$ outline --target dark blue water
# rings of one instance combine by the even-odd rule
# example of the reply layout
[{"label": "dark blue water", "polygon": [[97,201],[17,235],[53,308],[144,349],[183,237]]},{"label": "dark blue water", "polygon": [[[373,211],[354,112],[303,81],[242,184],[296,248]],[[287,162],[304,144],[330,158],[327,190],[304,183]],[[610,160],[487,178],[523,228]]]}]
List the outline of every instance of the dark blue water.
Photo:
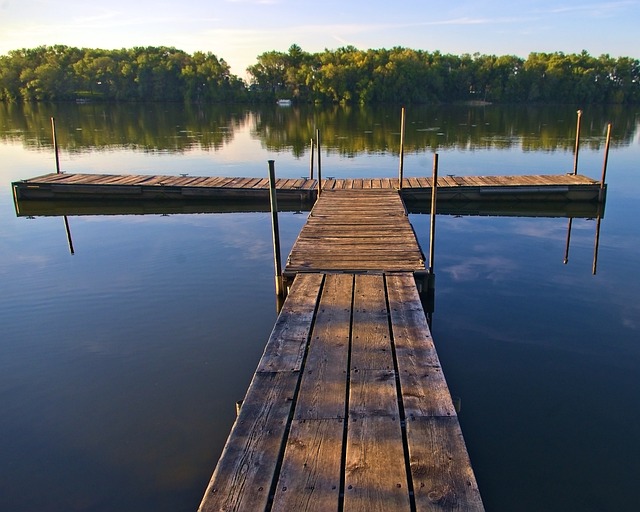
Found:
[{"label": "dark blue water", "polygon": [[[183,511],[196,510],[235,416],[234,402],[242,398],[276,317],[269,214],[262,213],[68,217],[75,253],[70,255],[62,217],[16,217],[9,182],[53,171],[53,156],[40,135],[6,116],[0,125],[5,136],[0,143],[0,450],[0,510],[15,511]],[[607,206],[600,227],[597,273],[593,275],[596,219],[573,219],[568,264],[564,264],[568,219],[439,215],[435,266],[437,278],[433,333],[452,394],[461,400],[460,421],[485,504],[492,511],[637,510],[636,478],[640,471],[640,312],[639,143],[637,127],[610,151]],[[219,148],[192,146],[180,152],[113,146],[61,152],[63,170],[73,171],[266,176],[266,160],[275,159],[279,176],[296,177],[307,174],[308,154],[270,146],[256,118],[249,116]],[[566,172],[572,169],[571,139],[554,149],[528,150],[523,134],[507,134],[497,127],[482,147],[443,146],[439,151],[441,174],[513,174]],[[339,151],[338,134],[323,153],[323,172],[337,176],[396,176],[399,161],[393,149],[374,148],[353,154]],[[580,171],[599,179],[603,155],[600,126],[587,131],[590,142],[580,154]],[[306,213],[281,213],[282,251],[286,256],[306,218]],[[406,154],[405,176],[430,175],[432,149],[423,148]],[[425,250],[429,240],[429,217],[415,214],[410,217]],[[508,137],[516,141],[503,148],[495,142]]]}]

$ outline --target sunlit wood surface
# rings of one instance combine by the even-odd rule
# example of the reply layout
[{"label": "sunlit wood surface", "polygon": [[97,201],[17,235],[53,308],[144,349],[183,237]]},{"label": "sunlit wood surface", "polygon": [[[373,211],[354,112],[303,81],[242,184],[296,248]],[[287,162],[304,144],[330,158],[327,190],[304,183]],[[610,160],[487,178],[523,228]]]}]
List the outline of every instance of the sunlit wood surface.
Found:
[{"label": "sunlit wood surface", "polygon": [[202,502],[200,511],[379,511],[484,510],[455,411],[411,273],[350,274],[298,273],[274,328]]},{"label": "sunlit wood surface", "polygon": [[[53,173],[12,183],[15,199],[72,198],[120,199],[196,199],[209,197],[225,199],[268,199],[269,185],[267,178],[213,177],[147,175],[121,175]],[[599,196],[599,182],[581,175],[564,174],[560,175],[541,175],[526,176],[459,176],[447,175],[439,177],[437,182],[440,200],[556,200],[597,200]],[[322,179],[322,190],[347,189],[399,189],[399,180],[392,178],[355,178],[351,179]],[[305,178],[276,180],[276,187],[280,196],[286,199],[298,199],[304,201],[315,201],[318,188],[318,180]],[[410,177],[402,179],[402,196],[409,199],[418,199],[431,193],[433,179],[425,177]]]},{"label": "sunlit wood surface", "polygon": [[398,192],[393,189],[362,190],[350,189],[331,189],[323,191],[314,206],[294,245],[286,264],[285,275],[305,271],[421,271],[425,270],[424,258]]}]

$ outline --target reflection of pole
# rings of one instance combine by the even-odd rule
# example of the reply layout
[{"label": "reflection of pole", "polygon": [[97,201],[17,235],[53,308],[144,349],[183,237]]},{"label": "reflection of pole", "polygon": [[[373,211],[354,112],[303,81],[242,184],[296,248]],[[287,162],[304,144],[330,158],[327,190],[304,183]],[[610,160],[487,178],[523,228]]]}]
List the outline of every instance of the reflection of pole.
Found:
[{"label": "reflection of pole", "polygon": [[578,162],[579,146],[580,133],[581,121],[582,110],[577,110],[577,120],[576,137],[574,153],[574,163],[573,174],[576,175],[577,173]]},{"label": "reflection of pole", "polygon": [[71,234],[67,216],[63,216],[65,227],[68,243],[69,248],[71,255],[74,255],[74,249]]},{"label": "reflection of pole", "polygon": [[610,144],[612,123],[608,123],[607,128],[605,151],[603,166],[599,195],[599,202],[604,202],[604,191],[606,174],[607,170],[609,150]]},{"label": "reflection of pole", "polygon": [[399,189],[402,190],[403,174],[404,150],[405,126],[405,107],[402,107],[401,114],[400,144],[399,174]]},{"label": "reflection of pole", "polygon": [[599,212],[598,214],[596,226],[596,231],[594,247],[594,253],[592,270],[592,274],[596,276],[599,245],[600,230],[601,222],[601,217]]},{"label": "reflection of pole", "polygon": [[435,239],[436,206],[437,188],[438,162],[438,154],[434,152],[433,165],[433,178],[431,200],[430,238],[429,263],[429,273],[431,277],[433,275],[434,267]]},{"label": "reflection of pole", "polygon": [[310,142],[310,168],[309,179],[313,179],[314,171],[314,154],[315,146],[313,138],[312,138]]},{"label": "reflection of pole", "polygon": [[318,128],[316,131],[316,139],[318,166],[318,196],[320,196],[322,190],[322,186],[321,163],[321,146],[320,131]]},{"label": "reflection of pole", "polygon": [[568,263],[569,250],[571,233],[572,227],[572,222],[573,218],[569,218],[569,221],[567,231],[566,245],[564,259],[563,261],[565,265],[566,264]]},{"label": "reflection of pole", "polygon": [[275,281],[276,295],[280,297],[284,297],[284,291],[281,264],[280,244],[278,220],[277,200],[276,196],[275,173],[275,164],[274,160],[268,160],[269,172],[270,199],[272,223],[272,232],[274,256],[275,274]]},{"label": "reflection of pole", "polygon": [[56,172],[60,174],[60,168],[59,155],[57,138],[56,131],[55,118],[51,116],[52,131],[52,135],[54,148],[56,167]]}]

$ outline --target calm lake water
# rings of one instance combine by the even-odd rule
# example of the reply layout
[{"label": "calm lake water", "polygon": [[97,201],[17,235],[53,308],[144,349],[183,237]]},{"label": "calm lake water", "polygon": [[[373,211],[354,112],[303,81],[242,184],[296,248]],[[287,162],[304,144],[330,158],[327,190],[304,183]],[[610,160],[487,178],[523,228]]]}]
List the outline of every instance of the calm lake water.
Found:
[{"label": "calm lake water", "polygon": [[[261,213],[71,216],[68,220],[76,254],[70,254],[62,216],[17,217],[9,183],[55,170],[49,117],[56,116],[64,172],[266,176],[268,159],[274,159],[279,177],[299,177],[308,174],[309,141],[318,126],[323,135],[322,175],[340,177],[397,176],[400,109],[188,107],[173,105],[0,105],[0,511],[191,511],[196,510],[235,417],[234,403],[243,397],[276,317],[269,214]],[[592,274],[596,225],[594,218],[573,218],[568,263],[564,264],[568,217],[539,217],[438,215],[435,265],[437,280],[433,334],[451,392],[461,400],[460,421],[487,511],[638,511],[637,477],[640,473],[640,108],[584,108],[579,171],[600,179],[607,121],[613,123],[606,210],[601,222],[596,275]],[[572,171],[576,113],[575,107],[525,108],[491,107],[409,108],[404,176],[430,175],[433,151],[440,153],[440,175],[564,173]],[[287,212],[280,215],[283,255],[288,254],[307,213]],[[428,215],[410,216],[425,251],[429,242]]]}]

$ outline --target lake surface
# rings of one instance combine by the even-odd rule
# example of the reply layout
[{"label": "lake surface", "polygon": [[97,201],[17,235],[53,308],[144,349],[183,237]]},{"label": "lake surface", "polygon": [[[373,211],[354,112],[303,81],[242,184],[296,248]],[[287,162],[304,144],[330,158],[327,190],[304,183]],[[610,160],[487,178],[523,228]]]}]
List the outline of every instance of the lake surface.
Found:
[{"label": "lake surface", "polygon": [[[70,253],[62,217],[16,217],[9,183],[56,170],[51,142],[50,116],[56,116],[62,170],[72,172],[266,176],[268,159],[275,159],[278,177],[307,176],[310,138],[321,129],[323,175],[339,177],[397,177],[400,109],[196,107],[173,105],[0,105],[0,511],[191,511],[196,510],[233,422],[236,401],[242,399],[276,318],[270,220],[267,213],[76,216],[68,217],[75,253]],[[432,330],[450,390],[461,402],[461,425],[487,511],[637,511],[637,477],[640,473],[640,119],[640,107],[626,108],[584,108],[579,172],[600,179],[607,121],[613,123],[606,210],[601,221],[596,275],[593,271],[596,219],[573,218],[568,263],[564,263],[569,218],[438,215],[435,265],[437,284]],[[430,176],[433,151],[438,151],[441,175],[531,174],[572,172],[576,107],[527,108],[492,107],[413,107],[408,110],[404,176]],[[280,214],[283,256],[288,254],[307,213],[288,212]],[[429,216],[410,215],[425,252],[429,242]]]}]

